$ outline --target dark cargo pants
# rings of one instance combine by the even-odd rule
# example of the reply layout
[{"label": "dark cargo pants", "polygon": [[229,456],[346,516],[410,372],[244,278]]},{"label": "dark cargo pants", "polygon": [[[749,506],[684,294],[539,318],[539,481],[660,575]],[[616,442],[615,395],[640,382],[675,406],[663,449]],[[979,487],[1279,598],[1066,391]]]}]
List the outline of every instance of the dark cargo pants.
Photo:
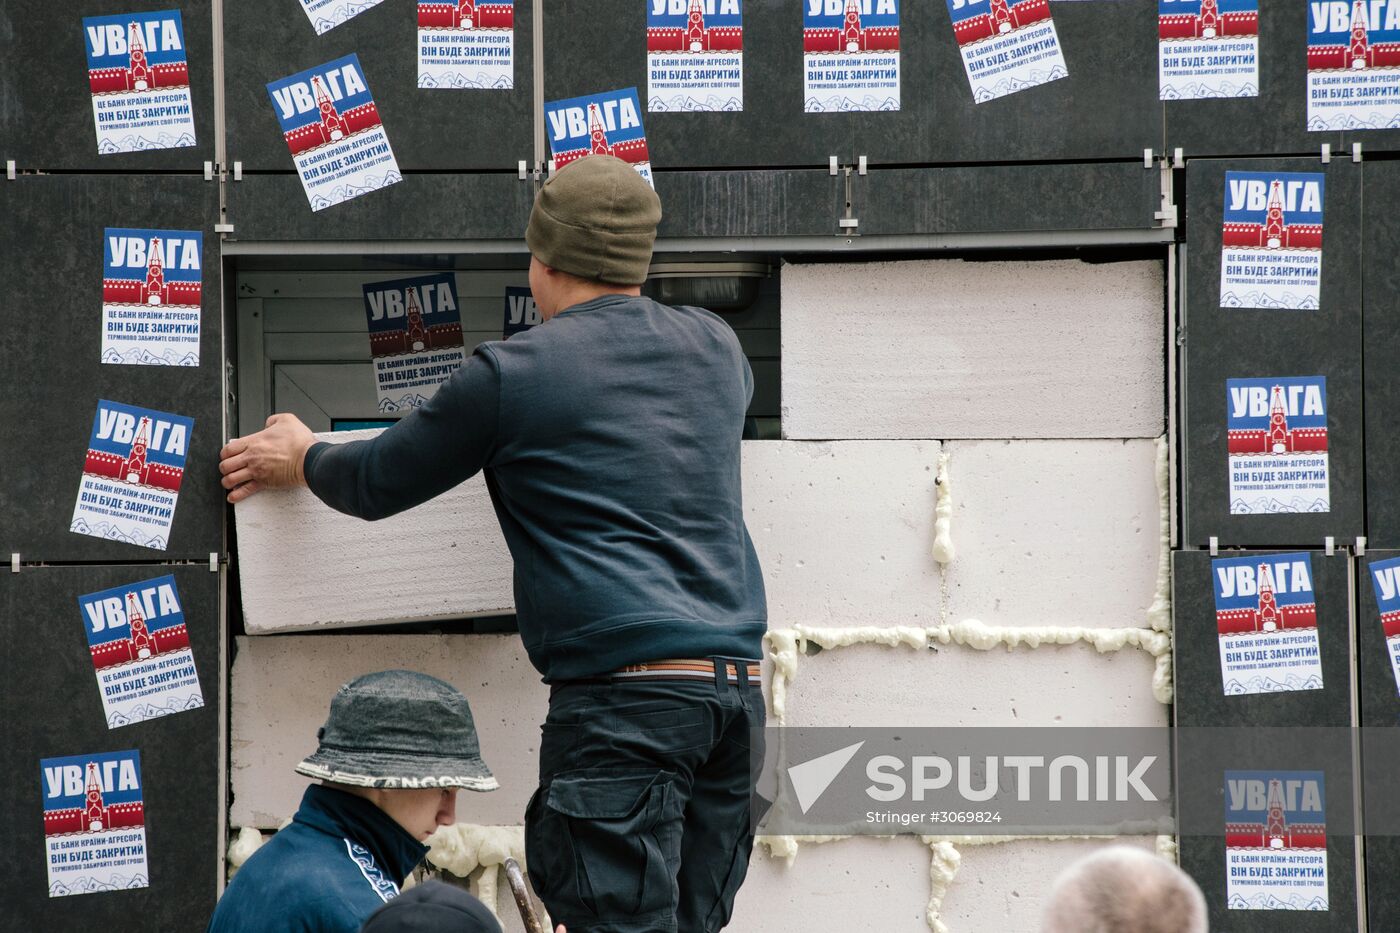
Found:
[{"label": "dark cargo pants", "polygon": [[[729,922],[736,893],[746,874],[753,841],[749,804],[753,785],[750,741],[761,741],[765,704],[758,683],[734,685],[717,677],[713,680],[649,680],[567,683],[552,687],[548,717],[542,727],[540,784],[526,812],[526,855],[532,884],[556,924],[563,923],[571,933],[713,933]],[[760,762],[763,748],[751,750]]]}]

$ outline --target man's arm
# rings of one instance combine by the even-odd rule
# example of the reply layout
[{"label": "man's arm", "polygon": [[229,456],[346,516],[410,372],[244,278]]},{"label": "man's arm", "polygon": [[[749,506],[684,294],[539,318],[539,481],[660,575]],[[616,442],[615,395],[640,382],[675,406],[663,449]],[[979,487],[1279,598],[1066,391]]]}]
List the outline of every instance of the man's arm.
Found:
[{"label": "man's arm", "polygon": [[265,430],[231,441],[221,452],[222,485],[231,491],[227,500],[237,503],[263,488],[306,485],[321,499],[337,510],[371,520],[387,517],[435,497],[480,471],[494,451],[498,425],[499,373],[488,351],[478,351],[423,405],[373,439],[334,445],[316,442],[313,434],[293,415],[272,415]]}]

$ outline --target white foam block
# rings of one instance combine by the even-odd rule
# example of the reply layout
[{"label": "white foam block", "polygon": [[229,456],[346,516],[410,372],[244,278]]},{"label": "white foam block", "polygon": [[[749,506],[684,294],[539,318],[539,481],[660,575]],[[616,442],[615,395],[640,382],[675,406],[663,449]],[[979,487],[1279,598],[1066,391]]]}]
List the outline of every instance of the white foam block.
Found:
[{"label": "white foam block", "polygon": [[782,403],[784,436],[791,439],[875,438],[1154,437],[1163,432],[1165,306],[1162,264],[1150,261],[1092,264],[1077,261],[1017,262],[917,261],[886,263],[784,265],[782,272]]},{"label": "white foam block", "polygon": [[743,453],[745,519],[764,571],[770,623],[775,629],[795,625],[934,625],[940,620],[939,567],[930,555],[936,498],[935,478],[939,446],[936,442],[828,442],[746,442]]},{"label": "white foam block", "polygon": [[[257,634],[443,619],[513,612],[512,563],[481,475],[429,502],[383,521],[368,522],[331,510],[306,489],[261,491],[235,507],[245,630]],[[374,430],[317,435],[335,443],[375,436]]]},{"label": "white foam block", "polygon": [[958,645],[939,646],[937,650],[859,645],[826,650],[801,660],[787,691],[787,725],[795,726],[955,727],[960,726],[1168,726],[1168,708],[1155,700],[1150,686],[1155,660],[1145,651],[1129,647],[1115,653],[1100,654],[1087,644],[982,651]]},{"label": "white foam block", "polygon": [[342,684],[369,672],[403,668],[427,673],[453,684],[469,699],[485,762],[501,784],[495,792],[459,792],[457,821],[491,825],[517,825],[523,822],[525,805],[536,787],[540,726],[547,711],[548,688],[541,683],[516,635],[466,635],[462,636],[338,634],[332,637],[308,636],[239,639],[231,677],[231,825],[272,829],[295,811],[308,780],[292,771],[297,763],[316,749],[316,731],[325,721],[332,696]]},{"label": "white foam block", "polygon": [[914,837],[884,839],[860,837],[818,845],[802,845],[793,865],[766,856],[764,847],[757,845],[746,881],[736,897],[734,915],[725,933],[815,933],[829,931],[880,931],[884,933],[929,933],[924,918],[929,891],[929,849]]},{"label": "white foam block", "polygon": [[958,556],[947,566],[950,619],[975,618],[993,625],[1037,626],[1046,624],[1109,627],[1148,627],[1145,611],[1155,592],[1160,544],[1160,501],[1155,482],[1155,444],[1148,440],[1027,440],[948,443],[954,507],[951,532]]}]

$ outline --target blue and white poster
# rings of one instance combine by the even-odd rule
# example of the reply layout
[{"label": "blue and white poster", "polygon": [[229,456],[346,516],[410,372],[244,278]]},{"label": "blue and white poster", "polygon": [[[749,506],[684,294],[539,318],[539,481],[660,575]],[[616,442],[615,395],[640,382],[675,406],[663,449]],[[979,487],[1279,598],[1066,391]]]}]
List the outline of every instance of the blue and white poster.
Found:
[{"label": "blue and white poster", "polygon": [[704,111],[741,111],[743,107],[743,40],[741,0],[647,0],[647,108],[649,112]]},{"label": "blue and white poster", "polygon": [[418,87],[426,89],[484,89],[507,90],[514,88],[514,0],[481,3],[474,0],[453,0],[449,2],[430,2],[419,0],[417,7],[418,49]]},{"label": "blue and white poster", "polygon": [[202,283],[202,235],[199,231],[105,228],[104,239],[102,363],[113,364],[199,366]]},{"label": "blue and white poster", "polygon": [[1231,514],[1330,512],[1326,380],[1324,376],[1226,380],[1229,489]]},{"label": "blue and white poster", "polygon": [[1159,57],[1159,93],[1162,100],[1244,97],[1257,97],[1259,93],[1259,47],[1258,0],[1158,0]]},{"label": "blue and white poster", "polygon": [[1307,127],[1309,131],[1362,130],[1400,127],[1400,0],[1309,0],[1308,7],[1307,88]]},{"label": "blue and white poster", "polygon": [[1317,310],[1320,304],[1325,176],[1321,173],[1268,173],[1231,171],[1226,173],[1222,236],[1220,306],[1226,308]]},{"label": "blue and white poster", "polygon": [[804,110],[809,113],[868,111],[898,111],[901,106],[900,50],[901,46],[900,0],[803,0]]},{"label": "blue and white poster", "polygon": [[318,35],[323,34],[338,25],[378,5],[383,0],[299,0],[304,12]]},{"label": "blue and white poster", "polygon": [[378,410],[382,413],[406,413],[427,401],[464,362],[464,346],[455,276],[450,273],[439,274],[364,284],[363,293],[378,400]]},{"label": "blue and white poster", "polygon": [[1379,621],[1385,641],[1386,650],[1397,686],[1397,694],[1400,694],[1400,558],[1372,561],[1368,567],[1379,614]]},{"label": "blue and white poster", "polygon": [[1215,559],[1211,562],[1224,694],[1237,695],[1323,689],[1323,678],[1310,553],[1304,552]]},{"label": "blue and white poster", "polygon": [[1047,0],[946,0],[955,37],[959,47],[975,103],[981,103],[1067,77],[1068,73]]},{"label": "blue and white poster", "polygon": [[553,166],[557,171],[576,159],[592,154],[607,154],[626,161],[654,187],[647,143],[636,88],[617,90],[546,103],[545,110]]},{"label": "blue and white poster", "polygon": [[166,11],[85,17],[82,22],[99,155],[196,146],[187,57],[180,11]]},{"label": "blue and white poster", "polygon": [[312,210],[317,211],[401,181],[401,175],[357,56],[352,54],[267,85],[268,92]]},{"label": "blue and white poster", "polygon": [[99,399],[70,528],[72,532],[165,551],[174,517],[194,421],[184,416]]},{"label": "blue and white poster", "polygon": [[505,294],[504,311],[503,340],[541,324],[542,318],[538,308],[533,299],[531,291],[528,287],[507,286]]},{"label": "blue and white poster", "polygon": [[1225,771],[1225,812],[1227,905],[1230,910],[1328,910],[1325,792],[1324,773],[1317,771]]},{"label": "blue and white poster", "polygon": [[124,585],[78,597],[78,601],[109,729],[205,706],[174,577],[168,575],[149,580]]},{"label": "blue and white poster", "polygon": [[131,750],[41,759],[40,771],[49,897],[55,897],[144,888],[149,886],[143,797],[139,751]]}]

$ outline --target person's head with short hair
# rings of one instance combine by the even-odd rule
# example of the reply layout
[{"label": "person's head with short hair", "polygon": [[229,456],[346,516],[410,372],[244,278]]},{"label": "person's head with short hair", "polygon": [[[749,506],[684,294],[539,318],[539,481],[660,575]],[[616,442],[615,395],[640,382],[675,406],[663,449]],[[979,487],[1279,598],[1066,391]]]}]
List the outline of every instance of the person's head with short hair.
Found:
[{"label": "person's head with short hair", "polygon": [[1115,844],[1073,863],[1056,881],[1048,900],[1042,933],[1207,933],[1209,925],[1204,896],[1194,880],[1172,862],[1139,848]]},{"label": "person's head with short hair", "polygon": [[532,258],[529,277],[533,300],[545,320],[578,303],[605,294],[637,295],[646,279],[661,212],[660,202],[651,186],[629,163],[611,156],[589,155],[566,164],[544,183],[536,197],[525,235]]},{"label": "person's head with short hair", "polygon": [[481,757],[478,738],[467,699],[450,684],[425,674],[403,670],[388,670],[365,675],[343,685],[332,699],[328,719],[317,735],[319,745],[315,752],[297,765],[295,771],[371,801],[420,842],[454,820],[457,789],[492,791],[499,786]]},{"label": "person's head with short hair", "polygon": [[502,926],[482,902],[460,888],[437,881],[427,881],[409,889],[371,914],[361,929],[361,933],[502,933]]}]

